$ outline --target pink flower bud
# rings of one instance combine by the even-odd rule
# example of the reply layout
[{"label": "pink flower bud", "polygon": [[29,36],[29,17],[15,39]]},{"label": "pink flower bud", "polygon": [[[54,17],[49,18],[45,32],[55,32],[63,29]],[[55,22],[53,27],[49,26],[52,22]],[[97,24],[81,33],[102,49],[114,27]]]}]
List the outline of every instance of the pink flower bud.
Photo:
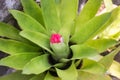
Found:
[{"label": "pink flower bud", "polygon": [[63,42],[62,37],[60,34],[56,33],[57,34],[52,34],[50,39],[50,43],[54,44],[55,43],[59,43]]}]

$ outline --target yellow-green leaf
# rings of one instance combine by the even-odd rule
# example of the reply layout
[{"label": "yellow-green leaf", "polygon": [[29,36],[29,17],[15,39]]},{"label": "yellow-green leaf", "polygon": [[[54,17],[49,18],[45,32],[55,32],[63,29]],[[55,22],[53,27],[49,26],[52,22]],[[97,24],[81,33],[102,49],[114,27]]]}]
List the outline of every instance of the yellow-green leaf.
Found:
[{"label": "yellow-green leaf", "polygon": [[97,74],[101,75],[105,74],[106,70],[104,66],[101,64],[95,61],[88,59],[83,59],[83,61],[82,66],[80,70],[83,71],[88,72],[93,74]]},{"label": "yellow-green leaf", "polygon": [[84,7],[83,8],[80,12],[80,13],[76,21],[76,30],[83,27],[82,25],[83,25],[95,16],[101,4],[101,2],[104,0],[88,0]]},{"label": "yellow-green leaf", "polygon": [[20,11],[14,10],[10,10],[10,12],[14,17],[15,18],[22,29],[23,30],[27,30],[31,31],[31,30],[35,32],[39,32],[47,34],[47,31],[45,29],[40,23],[30,16]]},{"label": "yellow-green leaf", "polygon": [[78,73],[76,68],[73,62],[70,67],[68,69],[64,70],[63,70],[56,68],[56,70],[58,75],[61,79],[62,80],[77,80]]},{"label": "yellow-green leaf", "polygon": [[18,53],[18,54],[6,57],[0,60],[0,65],[7,66],[8,66],[17,70],[22,70],[22,69],[25,65],[26,64],[33,58],[38,56],[39,55],[41,54],[38,52],[24,52],[22,53]]},{"label": "yellow-green leaf", "polygon": [[21,74],[21,71],[17,71],[15,72],[10,74],[0,77],[0,80],[28,80],[32,77],[34,76],[32,75],[25,75]]},{"label": "yellow-green leaf", "polygon": [[78,11],[78,4],[79,0],[61,0],[60,9],[59,7],[60,11],[60,14],[61,24],[63,27],[67,27],[64,25],[69,24],[73,23],[73,22],[75,19],[77,15]]},{"label": "yellow-green leaf", "polygon": [[17,29],[11,25],[10,25],[6,23],[6,24],[2,22],[0,22],[0,35],[1,37],[5,37],[9,38],[23,42],[33,45],[36,45],[32,43],[25,39],[19,35],[20,30]]},{"label": "yellow-green leaf", "polygon": [[95,48],[99,53],[100,53],[106,50],[111,47],[113,47],[116,43],[117,45],[117,41],[113,39],[97,39],[95,40],[91,40],[86,43],[88,45],[91,47]]},{"label": "yellow-green leaf", "polygon": [[29,52],[38,51],[41,50],[37,47],[35,47],[25,43],[13,40],[7,39],[0,39],[0,50],[6,53],[13,55],[17,53],[24,52]]},{"label": "yellow-green leaf", "polygon": [[20,35],[29,40],[36,44],[42,48],[45,49],[51,53],[53,52],[50,50],[50,41],[48,36],[44,34],[38,32],[28,31],[22,31],[20,34]]},{"label": "yellow-green leaf", "polygon": [[61,80],[61,79],[52,75],[48,72],[46,75],[44,80]]},{"label": "yellow-green leaf", "polygon": [[117,48],[113,51],[101,59],[99,62],[100,63],[104,65],[106,69],[110,69],[109,68],[111,65],[113,61],[115,55],[120,51],[120,47]]},{"label": "yellow-green leaf", "polygon": [[82,71],[78,71],[79,75],[77,80],[113,80],[107,75],[101,75],[93,74],[86,72]]},{"label": "yellow-green leaf", "polygon": [[41,10],[40,6],[33,0],[21,0],[22,5],[25,13],[26,13],[31,16],[38,21],[38,22],[44,26],[44,22]]},{"label": "yellow-green leaf", "polygon": [[11,38],[16,40],[20,40],[21,42],[22,38],[19,34],[19,30],[12,26],[13,25],[6,24],[2,22],[0,22],[0,36],[5,37]]},{"label": "yellow-green leaf", "polygon": [[77,29],[71,39],[71,42],[78,43],[82,43],[86,42],[86,41],[91,39],[95,37],[99,32],[101,30],[106,27],[108,26],[103,26],[109,19],[111,15],[111,13],[106,13],[104,14],[103,14],[99,16],[97,16],[88,21],[88,22],[78,29]]},{"label": "yellow-green leaf", "polygon": [[120,63],[116,61],[113,61],[113,62],[108,71],[111,75],[116,77],[120,79]]},{"label": "yellow-green leaf", "polygon": [[60,19],[58,14],[56,5],[55,0],[41,0],[41,7],[42,11],[45,24],[46,29],[49,31],[54,31],[58,32],[60,30],[61,26]]},{"label": "yellow-green leaf", "polygon": [[51,67],[53,66],[51,65],[50,64],[48,60],[48,54],[45,54],[34,58],[29,62],[27,63],[23,69],[23,74],[38,74],[42,73],[47,70]]},{"label": "yellow-green leaf", "polygon": [[43,80],[44,80],[46,73],[41,73],[41,74],[33,76],[30,80],[40,80],[38,79]]},{"label": "yellow-green leaf", "polygon": [[77,59],[88,58],[92,56],[94,56],[98,54],[99,54],[97,50],[96,49],[86,45],[75,45],[71,46],[71,47],[73,54],[72,60],[73,59]]}]

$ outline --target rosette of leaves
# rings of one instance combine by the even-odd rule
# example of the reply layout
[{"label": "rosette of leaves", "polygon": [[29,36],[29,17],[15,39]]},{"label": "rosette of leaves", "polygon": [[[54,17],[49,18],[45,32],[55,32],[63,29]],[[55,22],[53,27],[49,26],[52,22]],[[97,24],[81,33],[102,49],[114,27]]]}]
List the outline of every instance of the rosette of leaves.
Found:
[{"label": "rosette of leaves", "polygon": [[[80,13],[78,13],[78,0],[41,0],[40,6],[39,6],[32,0],[21,0],[22,6],[23,4],[23,10],[25,11],[10,10],[10,12],[17,21],[20,27],[20,30],[19,30],[12,26],[1,22],[0,25],[0,50],[10,55],[0,60],[0,65],[5,66],[7,66],[16,70],[15,73],[10,74],[6,76],[1,77],[0,80],[111,80],[111,78],[106,74],[113,61],[114,56],[117,54],[120,49],[119,47],[117,48],[113,47],[119,42],[111,38],[97,38],[95,39],[96,35],[97,35],[105,29],[114,21],[115,21],[116,15],[120,14],[119,13],[115,13],[120,11],[120,7],[118,7],[110,12],[105,13],[98,16],[96,16],[96,14],[103,0],[88,0],[88,1]],[[57,45],[57,48],[54,50],[50,40],[52,34],[57,34],[55,33],[60,34],[63,40],[62,43],[67,47],[62,47],[61,44]],[[103,57],[100,56],[100,52],[101,53],[107,50],[109,48],[110,48],[114,49],[111,53]],[[68,52],[65,51],[64,48],[67,48]],[[68,55],[63,56],[62,57],[63,53]],[[58,48],[60,51],[57,51]],[[59,55],[54,55],[57,54]],[[58,57],[61,56],[60,58]]]}]

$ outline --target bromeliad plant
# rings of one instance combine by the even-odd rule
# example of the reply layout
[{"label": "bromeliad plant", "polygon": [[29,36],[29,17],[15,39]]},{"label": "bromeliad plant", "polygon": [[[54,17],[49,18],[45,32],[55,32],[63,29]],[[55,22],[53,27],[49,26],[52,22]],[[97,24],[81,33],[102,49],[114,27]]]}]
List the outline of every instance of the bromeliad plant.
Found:
[{"label": "bromeliad plant", "polygon": [[[39,6],[32,0],[21,0],[21,2],[23,6],[24,12],[15,10],[10,10],[10,12],[17,21],[21,29],[22,30],[19,30],[7,24],[1,22],[0,25],[0,50],[10,55],[0,60],[0,65],[7,66],[16,70],[15,73],[9,74],[11,75],[1,77],[0,80],[111,80],[108,74],[107,75],[109,68],[110,67],[113,61],[114,56],[117,54],[120,49],[120,47],[116,48],[115,47],[115,46],[119,42],[112,38],[106,38],[108,39],[101,37],[95,38],[98,34],[107,28],[110,24],[116,20],[117,16],[120,12],[120,7],[115,8],[115,9],[110,12],[105,13],[98,16],[96,16],[96,14],[103,0],[88,0],[88,1],[80,13],[79,15],[78,10],[78,0],[41,0],[40,6]],[[99,54],[107,50],[108,49],[113,50],[112,52],[105,56],[103,57]],[[120,78],[120,76],[118,73],[117,77]]]}]

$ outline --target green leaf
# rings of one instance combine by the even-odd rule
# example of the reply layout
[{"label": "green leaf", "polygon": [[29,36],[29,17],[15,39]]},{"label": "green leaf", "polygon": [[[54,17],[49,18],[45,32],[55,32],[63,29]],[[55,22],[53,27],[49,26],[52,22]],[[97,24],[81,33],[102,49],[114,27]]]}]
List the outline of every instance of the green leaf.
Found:
[{"label": "green leaf", "polygon": [[42,11],[45,24],[47,30],[50,31],[54,31],[58,32],[59,31],[61,26],[59,16],[58,14],[56,5],[55,0],[41,0],[41,7]]},{"label": "green leaf", "polygon": [[29,80],[44,80],[46,74],[45,73],[41,73],[43,74],[36,75]]},{"label": "green leaf", "polygon": [[37,47],[34,47],[28,44],[17,41],[8,39],[0,39],[0,50],[6,53],[13,55],[17,53],[24,52],[29,52],[38,51],[41,50]]},{"label": "green leaf", "polygon": [[59,33],[62,35],[64,42],[64,43],[68,44],[69,43],[69,39],[71,32],[72,27],[74,27],[72,22],[71,24],[65,25],[65,26],[61,28]]},{"label": "green leaf", "polygon": [[94,74],[101,74],[101,75],[105,73],[106,71],[105,67],[99,63],[95,61],[88,59],[83,59],[83,61],[82,66],[80,70],[83,71],[88,72]]},{"label": "green leaf", "polygon": [[59,4],[61,3],[61,0],[55,0],[56,3]]},{"label": "green leaf", "polygon": [[42,14],[40,6],[36,3],[35,2],[34,0],[21,0],[22,5],[25,13],[26,13],[31,16],[44,26],[44,23]]},{"label": "green leaf", "polygon": [[73,54],[72,60],[73,59],[77,59],[88,58],[92,56],[94,56],[98,54],[99,54],[96,49],[93,48],[86,45],[75,45],[71,46],[71,47]]},{"label": "green leaf", "polygon": [[25,75],[21,74],[21,71],[18,71],[13,73],[0,77],[0,80],[28,80],[32,77],[34,76],[30,75]]},{"label": "green leaf", "polygon": [[107,75],[102,75],[92,74],[87,72],[81,71],[77,72],[79,73],[78,79],[76,80],[113,80]]},{"label": "green leaf", "polygon": [[43,48],[50,52],[51,54],[52,52],[50,49],[50,42],[49,37],[44,34],[38,32],[28,31],[23,31],[19,34],[22,36],[25,38],[26,38],[36,44],[42,48]]},{"label": "green leaf", "polygon": [[41,54],[38,52],[24,52],[22,53],[18,53],[18,54],[6,57],[0,60],[0,65],[7,66],[8,66],[15,69],[19,70],[23,70],[22,69],[24,66],[26,64],[33,58],[38,56],[39,55]]},{"label": "green leaf", "polygon": [[93,60],[97,62],[102,58],[104,57],[100,54],[97,54],[99,55],[89,57],[89,59]]},{"label": "green leaf", "polygon": [[120,51],[120,47],[117,48],[113,51],[101,59],[99,62],[100,63],[104,65],[107,70],[111,65],[113,61],[115,55]]},{"label": "green leaf", "polygon": [[104,0],[88,0],[84,7],[83,8],[80,12],[80,13],[76,21],[76,30],[83,27],[82,25],[89,21],[91,19],[95,16],[101,4],[101,2]]},{"label": "green leaf", "polygon": [[74,21],[77,15],[78,9],[78,0],[61,0],[61,3],[59,4],[60,16],[62,28],[61,28],[59,33],[63,36],[64,40],[64,41],[67,45],[69,41],[69,39],[71,32],[72,27],[74,27],[73,23],[74,25]]},{"label": "green leaf", "polygon": [[51,66],[48,60],[48,54],[43,54],[45,55],[42,55],[32,59],[31,61],[26,64],[23,70],[23,74],[38,74],[42,73],[50,68],[52,65]]},{"label": "green leaf", "polygon": [[61,24],[63,27],[67,27],[64,25],[69,24],[73,23],[73,22],[77,15],[78,9],[78,0],[61,0],[60,9],[60,14]]},{"label": "green leaf", "polygon": [[[56,63],[54,66],[54,67],[56,67],[56,68],[60,68],[67,65],[67,61],[63,61],[63,60],[65,60],[65,59],[62,59],[60,63]],[[70,60],[69,61],[70,61]],[[63,61],[63,62],[62,61]]]},{"label": "green leaf", "polygon": [[96,49],[98,49],[96,50],[100,52],[98,53],[100,53],[108,49],[109,48],[114,46],[117,42],[116,40],[110,39],[98,39],[94,40],[91,40],[86,43],[88,45],[91,47],[92,47]]},{"label": "green leaf", "polygon": [[5,37],[9,38],[23,42],[33,45],[35,44],[33,44],[19,35],[19,33],[20,31],[14,27],[8,24],[6,24],[2,22],[0,22],[0,35],[1,37]]},{"label": "green leaf", "polygon": [[19,34],[19,30],[12,26],[8,24],[6,24],[2,22],[0,22],[0,36],[5,37],[11,38],[17,40],[21,41],[22,39],[22,38]]},{"label": "green leaf", "polygon": [[10,10],[10,12],[14,17],[17,21],[20,26],[23,30],[30,30],[31,32],[31,30],[35,32],[47,33],[46,32],[46,31],[44,27],[38,22],[33,18],[30,16],[22,12],[15,10]]},{"label": "green leaf", "polygon": [[111,66],[108,71],[110,74],[111,75],[116,77],[120,79],[120,63],[116,61],[113,61],[112,65]]},{"label": "green leaf", "polygon": [[60,78],[52,76],[48,71],[47,75],[46,75],[44,80],[62,80]]},{"label": "green leaf", "polygon": [[120,32],[118,32],[113,35],[112,36],[114,39],[119,40],[120,38]]},{"label": "green leaf", "polygon": [[[72,64],[68,69],[64,70],[58,69],[56,68],[57,73],[59,77],[63,80],[76,80],[78,76],[78,73],[76,68],[74,64],[72,62]],[[74,74],[74,75],[73,76],[73,74]]]},{"label": "green leaf", "polygon": [[120,30],[120,26],[119,28],[120,22],[119,24],[120,18],[120,6],[116,8],[112,11],[111,17],[107,23],[106,26],[108,26],[107,29],[105,29],[102,33],[101,32],[99,36],[105,38],[112,38],[116,39],[119,38]]},{"label": "green leaf", "polygon": [[71,39],[72,42],[77,43],[83,43],[90,39],[94,38],[99,32],[101,30],[106,27],[108,26],[103,26],[109,19],[111,15],[111,13],[107,13],[103,14],[99,16],[97,16],[93,18],[85,24],[83,25],[84,26],[76,30],[74,34]]}]

